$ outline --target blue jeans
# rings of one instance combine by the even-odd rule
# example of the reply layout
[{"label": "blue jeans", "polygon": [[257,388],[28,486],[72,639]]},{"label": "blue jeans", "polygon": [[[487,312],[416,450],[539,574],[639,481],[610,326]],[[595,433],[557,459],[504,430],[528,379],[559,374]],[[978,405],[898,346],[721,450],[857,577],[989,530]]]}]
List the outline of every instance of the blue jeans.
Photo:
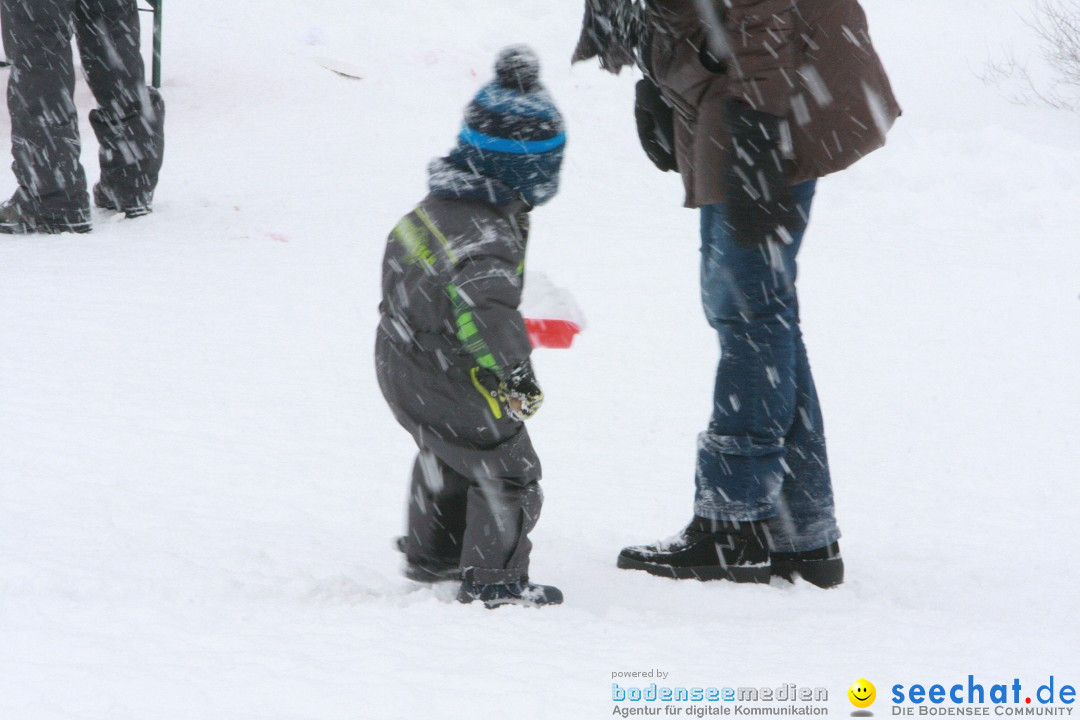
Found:
[{"label": "blue jeans", "polygon": [[727,223],[725,205],[708,205],[701,207],[701,289],[705,315],[720,337],[721,355],[715,383],[713,410],[708,429],[699,436],[696,476],[695,515],[714,520],[766,520],[774,551],[797,552],[823,547],[838,539],[821,412],[800,328],[796,288],[796,258],[807,224],[817,181],[808,181],[794,188],[803,221],[790,232],[792,243],[751,244],[736,242]]}]

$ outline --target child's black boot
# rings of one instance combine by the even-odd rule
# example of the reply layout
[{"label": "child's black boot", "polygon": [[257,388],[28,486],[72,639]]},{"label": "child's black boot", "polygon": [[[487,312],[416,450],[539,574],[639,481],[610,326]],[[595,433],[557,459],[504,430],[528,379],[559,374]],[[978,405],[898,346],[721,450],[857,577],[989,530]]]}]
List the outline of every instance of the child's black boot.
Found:
[{"label": "child's black boot", "polygon": [[519,605],[533,607],[562,604],[563,600],[563,593],[555,587],[530,583],[527,579],[509,583],[492,583],[486,584],[476,583],[467,578],[463,581],[456,599],[462,603],[483,602],[486,608],[491,609],[507,605]]},{"label": "child's black boot", "polygon": [[402,536],[395,540],[395,548],[405,556],[405,565],[403,573],[410,580],[423,583],[432,583],[452,581],[458,581],[461,577],[461,572],[459,566],[455,564],[441,562],[423,561],[410,557],[406,549],[406,538]]}]

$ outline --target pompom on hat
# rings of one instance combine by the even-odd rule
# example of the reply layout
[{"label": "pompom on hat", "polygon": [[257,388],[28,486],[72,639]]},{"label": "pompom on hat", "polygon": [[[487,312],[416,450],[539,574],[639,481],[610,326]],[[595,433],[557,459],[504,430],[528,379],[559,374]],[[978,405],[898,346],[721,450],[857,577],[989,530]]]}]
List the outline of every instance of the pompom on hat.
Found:
[{"label": "pompom on hat", "polygon": [[566,138],[563,119],[546,89],[540,83],[539,61],[534,51],[524,44],[506,47],[499,53],[495,66],[495,79],[483,87],[466,108],[464,122],[455,147],[448,156],[449,162],[458,168],[484,177],[498,180],[516,192],[531,206],[542,205],[556,194]]}]

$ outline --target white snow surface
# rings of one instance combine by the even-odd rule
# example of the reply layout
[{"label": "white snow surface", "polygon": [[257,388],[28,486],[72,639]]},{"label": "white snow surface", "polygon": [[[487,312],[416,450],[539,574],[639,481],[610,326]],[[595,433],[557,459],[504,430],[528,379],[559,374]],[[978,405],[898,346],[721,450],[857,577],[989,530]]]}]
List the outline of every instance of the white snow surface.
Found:
[{"label": "white snow surface", "polygon": [[[1080,117],[1012,103],[976,76],[1003,43],[1033,52],[1022,0],[864,0],[874,37],[905,111],[884,148],[850,170],[821,181],[800,262],[803,324],[825,413],[848,581],[838,590],[670,581],[614,568],[618,548],[670,535],[690,519],[695,439],[707,420],[718,344],[699,311],[697,213],[683,209],[680,180],[655,171],[637,145],[632,112],[634,72],[609,77],[593,63],[568,66],[581,18],[581,0],[268,0],[257,3],[166,2],[163,92],[168,105],[166,161],[152,216],[128,222],[96,210],[93,234],[0,238],[0,719],[97,719],[598,718],[611,716],[611,672],[660,668],[673,686],[826,686],[837,715],[851,711],[843,692],[858,677],[877,683],[883,716],[891,683],[1010,682],[1080,682],[1077,509],[1080,504],[1080,242]],[[546,507],[534,534],[532,577],[566,592],[561,608],[488,610],[452,602],[452,589],[419,587],[403,579],[391,539],[402,531],[413,442],[394,422],[375,383],[372,354],[384,238],[424,192],[426,162],[450,149],[466,102],[488,80],[497,49],[519,41],[538,49],[544,81],[566,117],[569,141],[560,195],[534,213],[528,263],[572,291],[590,322],[570,351],[538,350],[533,359],[548,400],[529,428],[545,467]],[[88,89],[79,81],[85,163],[92,183],[97,174]],[[363,79],[346,78],[322,67],[328,57]]]}]

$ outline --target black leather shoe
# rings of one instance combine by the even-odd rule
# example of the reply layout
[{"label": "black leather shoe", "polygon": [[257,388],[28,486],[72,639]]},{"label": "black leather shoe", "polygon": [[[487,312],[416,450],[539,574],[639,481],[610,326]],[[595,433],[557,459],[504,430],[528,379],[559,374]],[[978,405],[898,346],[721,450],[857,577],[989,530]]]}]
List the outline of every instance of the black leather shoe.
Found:
[{"label": "black leather shoe", "polygon": [[844,579],[844,566],[838,542],[815,550],[801,552],[771,553],[772,575],[794,582],[794,577],[798,575],[811,584],[824,588],[831,588],[842,584]]},{"label": "black leather shoe", "polygon": [[28,234],[32,233],[53,234],[66,232],[83,233],[91,232],[92,227],[88,211],[73,211],[52,215],[41,215],[32,213],[14,199],[12,199],[0,204],[0,234]]},{"label": "black leather shoe", "polygon": [[769,583],[771,574],[767,531],[762,521],[718,521],[696,516],[688,526],[673,538],[648,545],[626,547],[620,552],[617,562],[618,568],[643,570],[654,575],[678,579],[725,580],[742,583]]}]

